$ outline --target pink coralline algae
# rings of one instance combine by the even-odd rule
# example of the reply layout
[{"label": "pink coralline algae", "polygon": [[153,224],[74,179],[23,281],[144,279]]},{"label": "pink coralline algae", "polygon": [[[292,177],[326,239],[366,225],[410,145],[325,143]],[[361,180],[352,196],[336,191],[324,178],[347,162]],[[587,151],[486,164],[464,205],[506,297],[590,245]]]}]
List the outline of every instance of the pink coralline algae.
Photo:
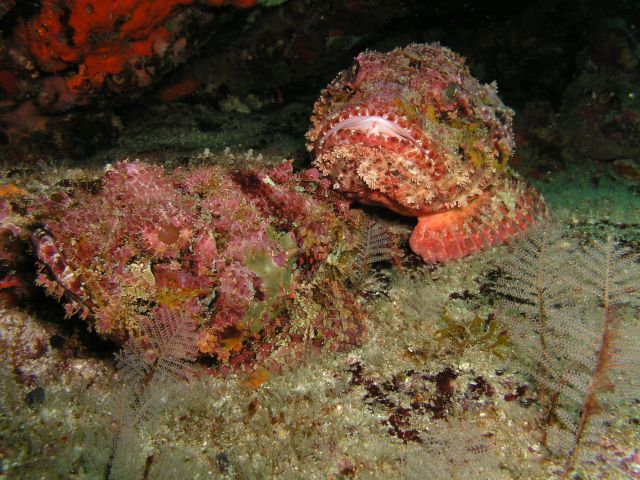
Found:
[{"label": "pink coralline algae", "polygon": [[307,138],[309,150],[315,155],[315,165],[347,199],[366,204],[386,207],[401,215],[418,217],[418,223],[410,237],[410,247],[428,263],[456,259],[501,243],[547,216],[546,206],[538,193],[505,167],[514,147],[512,131],[512,111],[499,100],[495,85],[482,85],[472,76],[459,55],[437,44],[414,44],[385,53],[367,51],[357,56],[352,67],[342,72],[322,93],[315,105]]},{"label": "pink coralline algae", "polygon": [[181,321],[198,325],[193,337],[201,356],[213,359],[221,368],[254,368],[257,364],[275,368],[301,356],[303,351],[316,348],[339,350],[358,344],[364,336],[364,311],[337,272],[329,273],[326,258],[336,248],[343,253],[354,249],[358,229],[366,223],[362,214],[349,209],[314,169],[294,175],[289,161],[265,171],[228,171],[217,165],[165,172],[163,168],[136,161],[111,165],[99,182],[87,182],[73,187],[65,186],[34,203],[30,213],[41,226],[31,235],[35,253],[41,263],[38,281],[50,294],[64,301],[67,314],[78,314],[87,320],[99,334],[120,344],[129,338],[143,335],[141,325],[149,321]]}]

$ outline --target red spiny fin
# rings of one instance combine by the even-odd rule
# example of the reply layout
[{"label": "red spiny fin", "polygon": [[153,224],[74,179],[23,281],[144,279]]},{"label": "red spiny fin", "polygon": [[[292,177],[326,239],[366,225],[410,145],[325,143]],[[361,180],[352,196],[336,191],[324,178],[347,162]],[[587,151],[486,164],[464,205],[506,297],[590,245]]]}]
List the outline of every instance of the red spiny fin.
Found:
[{"label": "red spiny fin", "polygon": [[411,235],[410,242],[411,249],[427,263],[435,263],[460,258],[490,247],[504,243],[533,225],[548,218],[549,214],[546,204],[538,192],[517,177],[506,177],[504,181],[475,198],[465,206],[418,217],[418,223]]}]

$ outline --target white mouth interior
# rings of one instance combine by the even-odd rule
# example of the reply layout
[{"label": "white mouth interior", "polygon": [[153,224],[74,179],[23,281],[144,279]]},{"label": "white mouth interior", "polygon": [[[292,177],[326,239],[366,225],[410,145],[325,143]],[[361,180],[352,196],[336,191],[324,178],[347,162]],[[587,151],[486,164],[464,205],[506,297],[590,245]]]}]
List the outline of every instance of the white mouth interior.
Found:
[{"label": "white mouth interior", "polygon": [[342,130],[348,129],[354,131],[358,131],[375,136],[394,137],[400,140],[404,140],[408,141],[425,153],[424,149],[408,130],[400,126],[394,122],[381,116],[353,116],[339,122],[326,132],[320,140],[318,145],[321,146],[327,138]]}]

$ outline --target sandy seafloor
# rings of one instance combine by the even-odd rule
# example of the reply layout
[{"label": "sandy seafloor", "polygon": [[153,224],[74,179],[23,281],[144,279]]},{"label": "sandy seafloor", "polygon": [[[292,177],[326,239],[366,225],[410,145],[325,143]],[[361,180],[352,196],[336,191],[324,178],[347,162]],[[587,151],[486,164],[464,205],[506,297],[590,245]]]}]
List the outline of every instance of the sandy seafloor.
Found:
[{"label": "sandy seafloor", "polygon": [[[501,319],[494,297],[486,287],[495,276],[496,265],[511,252],[505,245],[470,257],[429,268],[414,261],[401,270],[382,267],[371,280],[365,300],[369,312],[367,341],[347,353],[314,355],[281,374],[272,374],[256,388],[241,374],[218,378],[206,375],[181,389],[156,415],[125,435],[120,434],[115,448],[116,428],[113,421],[121,405],[121,379],[114,369],[113,351],[82,332],[83,323],[66,320],[46,303],[3,308],[0,329],[6,346],[17,335],[49,339],[44,356],[24,362],[23,373],[37,376],[37,387],[18,381],[10,370],[10,352],[4,350],[0,405],[0,478],[47,479],[161,478],[166,479],[217,478],[240,479],[452,479],[557,479],[565,458],[546,455],[540,447],[536,393],[510,345],[492,349],[495,338],[473,327],[474,317]],[[610,166],[588,163],[541,175],[535,184],[543,192],[559,224],[568,226],[569,235],[583,242],[612,233],[637,252],[640,245],[640,186],[614,175]],[[638,401],[619,405],[601,443],[592,446],[573,478],[640,478]],[[32,181],[55,182],[64,177],[94,175],[106,162],[127,156],[127,150],[146,144],[157,153],[139,153],[138,158],[167,161],[158,140],[166,136],[156,130],[154,138],[126,137],[121,151],[108,153],[87,165],[48,165]],[[253,153],[259,162],[276,163],[290,155],[286,138]],[[237,145],[233,130],[213,143],[235,145],[236,155],[212,154],[208,161],[243,162],[246,145]],[[381,220],[401,234],[408,234],[412,224],[386,216]],[[458,339],[446,338],[444,311],[462,330]],[[76,347],[70,351],[56,348],[56,339],[73,337]],[[637,310],[622,309],[629,325],[639,322]],[[430,412],[413,407],[422,401],[434,407]],[[196,144],[204,149],[209,139],[185,139]]]}]

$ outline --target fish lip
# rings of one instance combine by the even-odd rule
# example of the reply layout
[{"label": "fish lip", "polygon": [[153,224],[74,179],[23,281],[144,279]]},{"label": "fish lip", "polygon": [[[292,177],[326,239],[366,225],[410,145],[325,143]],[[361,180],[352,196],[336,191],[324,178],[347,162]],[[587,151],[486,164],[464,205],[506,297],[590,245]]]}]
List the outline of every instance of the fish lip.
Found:
[{"label": "fish lip", "polygon": [[342,130],[349,129],[364,132],[368,134],[384,134],[390,137],[395,137],[401,140],[405,140],[416,146],[425,156],[427,153],[419,140],[414,137],[408,129],[389,119],[382,115],[376,115],[364,114],[362,115],[351,115],[344,119],[339,121],[333,125],[318,139],[316,148],[319,150],[327,139]]}]

